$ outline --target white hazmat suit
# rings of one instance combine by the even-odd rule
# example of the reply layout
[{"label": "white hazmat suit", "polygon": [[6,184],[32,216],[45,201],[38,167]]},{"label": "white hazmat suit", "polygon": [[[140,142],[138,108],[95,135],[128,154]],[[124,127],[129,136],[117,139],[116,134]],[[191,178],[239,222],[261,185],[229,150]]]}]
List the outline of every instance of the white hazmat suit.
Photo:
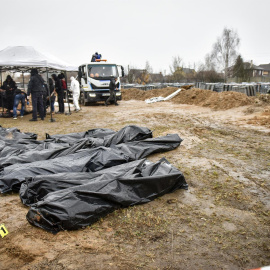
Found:
[{"label": "white hazmat suit", "polygon": [[80,91],[80,86],[78,81],[72,76],[70,79],[71,81],[70,90],[72,91],[73,95],[73,103],[75,107],[75,111],[79,111],[80,109],[78,99],[79,101]]}]

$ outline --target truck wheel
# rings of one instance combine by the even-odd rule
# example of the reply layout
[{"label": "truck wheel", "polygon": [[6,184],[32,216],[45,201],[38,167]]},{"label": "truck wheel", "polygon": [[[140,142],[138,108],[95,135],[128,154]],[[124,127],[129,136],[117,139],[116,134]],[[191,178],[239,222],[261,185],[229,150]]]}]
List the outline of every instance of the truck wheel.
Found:
[{"label": "truck wheel", "polygon": [[80,104],[86,106],[87,105],[87,101],[86,103],[84,93],[81,93],[80,98]]}]

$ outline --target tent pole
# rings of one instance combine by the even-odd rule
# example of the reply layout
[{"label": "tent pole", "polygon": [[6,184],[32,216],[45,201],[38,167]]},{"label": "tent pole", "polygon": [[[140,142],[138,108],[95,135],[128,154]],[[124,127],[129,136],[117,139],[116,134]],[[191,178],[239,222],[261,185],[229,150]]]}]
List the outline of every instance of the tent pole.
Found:
[{"label": "tent pole", "polygon": [[51,96],[49,87],[50,87],[49,83],[48,72],[48,68],[46,67],[47,82],[48,89],[47,92],[48,90],[49,103],[50,109],[50,113],[51,117],[49,121],[51,122],[55,122],[55,119],[53,118],[52,117],[51,102]]},{"label": "tent pole", "polygon": [[23,81],[23,90],[25,85],[24,76],[24,71],[22,71]]},{"label": "tent pole", "polygon": [[[4,107],[3,96],[3,92],[1,92],[1,101],[2,111],[2,115],[1,115],[3,118],[4,114]],[[2,68],[0,69],[1,79],[1,88],[3,84],[2,79]]]},{"label": "tent pole", "polygon": [[67,80],[67,74],[65,70],[64,72],[66,83],[66,88],[67,86],[66,90],[66,94],[68,105],[69,112],[64,114],[69,115],[71,115],[70,106],[68,93]]}]

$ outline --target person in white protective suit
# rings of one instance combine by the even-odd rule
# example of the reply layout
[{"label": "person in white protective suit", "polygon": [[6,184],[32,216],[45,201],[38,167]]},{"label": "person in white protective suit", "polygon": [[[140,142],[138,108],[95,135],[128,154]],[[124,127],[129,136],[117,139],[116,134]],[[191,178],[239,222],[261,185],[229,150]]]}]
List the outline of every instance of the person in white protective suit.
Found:
[{"label": "person in white protective suit", "polygon": [[80,86],[78,81],[72,76],[70,79],[71,81],[70,90],[72,91],[73,95],[73,103],[75,107],[75,112],[81,111],[80,110],[79,104],[78,100],[79,102],[80,90]]}]

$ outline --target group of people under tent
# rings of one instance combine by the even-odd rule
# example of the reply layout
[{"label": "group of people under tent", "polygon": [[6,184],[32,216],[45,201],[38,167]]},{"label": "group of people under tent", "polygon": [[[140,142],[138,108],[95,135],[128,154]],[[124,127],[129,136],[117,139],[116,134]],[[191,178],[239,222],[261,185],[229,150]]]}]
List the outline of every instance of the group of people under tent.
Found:
[{"label": "group of people under tent", "polygon": [[[15,82],[10,75],[8,75],[0,88],[0,107],[2,107],[2,110],[6,109],[5,113],[11,117],[16,120],[18,116],[18,106],[20,102],[21,104],[20,115],[21,119],[24,115],[25,109],[25,103],[29,104],[29,100],[31,95],[32,107],[32,118],[28,121],[37,121],[39,117],[42,121],[46,117],[47,109],[49,106],[52,113],[60,114],[64,114],[65,109],[64,104],[64,91],[67,91],[67,86],[65,76],[63,73],[58,74],[52,74],[48,81],[48,85],[40,74],[39,75],[38,69],[33,68],[30,73],[31,75],[28,85],[27,93],[23,90],[18,88]],[[71,81],[70,89],[73,95],[73,101],[76,112],[80,111],[79,101],[80,89],[79,83],[74,77],[70,77]],[[55,106],[56,94],[59,107],[59,111],[55,113]]]}]

